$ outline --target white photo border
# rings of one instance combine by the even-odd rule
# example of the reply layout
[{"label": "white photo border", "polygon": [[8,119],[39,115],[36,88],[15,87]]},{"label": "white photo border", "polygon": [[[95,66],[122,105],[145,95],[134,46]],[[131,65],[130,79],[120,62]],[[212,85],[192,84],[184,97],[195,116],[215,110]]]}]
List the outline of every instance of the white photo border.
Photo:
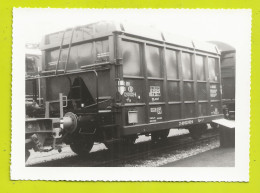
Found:
[{"label": "white photo border", "polygon": [[[249,9],[236,9],[231,10],[219,9],[216,10],[212,9],[69,9],[13,8],[13,37],[12,78],[12,139],[11,162],[11,180],[52,180],[57,181],[61,180],[76,181],[230,181],[249,182],[249,143],[250,135],[249,131],[250,125],[250,81],[251,59],[251,19],[252,11]],[[159,167],[144,167],[140,168],[128,167],[108,167],[53,167],[49,168],[31,167],[25,167],[24,156],[25,149],[24,145],[25,127],[25,107],[24,103],[25,99],[25,83],[24,79],[25,75],[25,66],[24,61],[27,32],[38,26],[30,26],[30,21],[39,19],[41,15],[45,17],[49,15],[49,21],[54,14],[65,16],[78,17],[83,14],[99,15],[101,12],[103,15],[115,13],[125,15],[135,13],[137,18],[141,15],[148,17],[163,15],[168,15],[168,21],[169,25],[171,21],[170,17],[172,13],[180,14],[180,16],[193,17],[197,15],[198,19],[203,15],[208,15],[208,23],[211,18],[221,16],[220,18],[229,17],[234,19],[227,30],[231,30],[233,26],[239,26],[239,30],[233,32],[237,40],[236,45],[236,119],[235,167],[201,167],[197,168]],[[211,33],[205,26],[205,30]]]}]

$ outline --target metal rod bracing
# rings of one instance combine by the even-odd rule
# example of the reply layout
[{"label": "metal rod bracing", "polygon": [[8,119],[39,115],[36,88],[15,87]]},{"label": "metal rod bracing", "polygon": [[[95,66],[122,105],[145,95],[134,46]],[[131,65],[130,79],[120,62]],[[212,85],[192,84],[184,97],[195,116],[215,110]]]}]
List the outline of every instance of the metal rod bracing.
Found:
[{"label": "metal rod bracing", "polygon": [[98,79],[98,75],[97,71],[93,70],[93,71],[96,76],[96,97],[97,111],[98,114],[98,105],[99,107],[98,103],[99,95],[98,88],[99,90]]},{"label": "metal rod bracing", "polygon": [[60,60],[62,50],[64,38],[65,34],[67,30],[64,30],[61,41],[59,52],[58,60],[56,66],[55,75],[57,75],[58,68]]},{"label": "metal rod bracing", "polygon": [[68,51],[67,57],[64,69],[64,74],[66,74],[67,67],[69,60],[70,56],[71,46],[73,38],[74,32],[77,27],[76,27],[72,29],[72,32],[70,41]]},{"label": "metal rod bracing", "polygon": [[61,93],[59,93],[59,102],[60,106],[59,104],[60,108],[60,118],[63,118],[63,113],[64,115],[63,110],[63,94]]}]

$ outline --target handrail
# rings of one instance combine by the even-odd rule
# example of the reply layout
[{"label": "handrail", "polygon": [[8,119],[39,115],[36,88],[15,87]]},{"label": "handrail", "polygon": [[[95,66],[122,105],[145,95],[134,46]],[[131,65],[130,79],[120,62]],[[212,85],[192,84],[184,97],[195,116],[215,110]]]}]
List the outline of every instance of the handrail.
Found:
[{"label": "handrail", "polygon": [[58,60],[56,66],[55,75],[57,75],[58,68],[60,60],[62,49],[64,38],[65,34],[67,30],[64,30],[61,41],[59,52]]},{"label": "handrail", "polygon": [[101,63],[97,63],[85,65],[80,67],[80,69],[85,69],[90,68],[103,66],[111,64],[111,62],[99,62]]},{"label": "handrail", "polygon": [[92,70],[93,74],[94,73],[96,77],[96,99],[97,111],[97,115],[99,110],[98,107],[99,107],[98,102],[99,95],[98,88],[99,90],[98,79],[98,74],[96,70]]},{"label": "handrail", "polygon": [[67,66],[67,65],[69,61],[71,48],[73,38],[74,32],[77,27],[76,27],[72,29],[71,39],[70,40],[68,52],[66,61],[64,69],[64,74],[66,74]]},{"label": "handrail", "polygon": [[[50,75],[40,75],[35,76],[31,77],[25,77],[27,81],[28,80],[32,80],[36,79],[47,78],[59,76],[64,76],[64,74],[58,74],[56,75],[51,73],[56,71],[54,70],[50,70],[52,71],[43,71],[43,73],[41,74],[46,74],[50,73]],[[107,70],[110,68],[100,68],[96,69],[90,68],[91,69],[85,68],[81,68],[83,69],[73,70],[75,71],[70,71],[66,74],[72,74],[70,75],[86,72],[90,72],[94,70],[98,71]],[[62,71],[64,70],[60,70],[58,71]]]}]

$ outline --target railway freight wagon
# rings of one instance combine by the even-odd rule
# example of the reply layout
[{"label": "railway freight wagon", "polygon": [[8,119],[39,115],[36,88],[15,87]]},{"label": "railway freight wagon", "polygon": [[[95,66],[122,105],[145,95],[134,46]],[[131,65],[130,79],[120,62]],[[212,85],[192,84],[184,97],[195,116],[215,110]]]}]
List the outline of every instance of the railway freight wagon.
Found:
[{"label": "railway freight wagon", "polygon": [[[38,72],[41,65],[41,54],[40,50],[35,47],[34,44],[26,44],[25,63],[25,67],[26,77],[33,77],[39,74],[38,73]],[[26,81],[26,89],[27,89],[25,93],[26,93],[26,101],[32,101],[33,99],[33,88],[30,84],[30,81]]]},{"label": "railway freight wagon", "polygon": [[[25,57],[25,69],[26,75],[25,73],[26,78],[33,77],[37,76],[41,65],[41,52],[36,44],[26,44]],[[36,81],[26,81],[25,100],[26,98],[25,103],[29,110],[32,105],[34,108],[40,104],[41,104],[41,100],[38,97],[38,92],[35,92],[36,87],[40,80]],[[35,102],[37,101],[38,103]]]},{"label": "railway freight wagon", "polygon": [[[70,144],[72,150],[78,154],[84,155],[90,151],[95,141],[103,143],[109,148],[115,148],[119,143],[121,147],[132,145],[140,134],[151,135],[153,142],[167,138],[170,128],[185,128],[189,130],[193,138],[198,138],[212,120],[223,118],[222,109],[220,66],[220,53],[214,45],[193,41],[157,31],[153,29],[145,29],[127,24],[119,24],[111,22],[100,22],[46,35],[42,40],[42,70],[39,76],[27,78],[31,85],[39,85],[34,90],[42,101],[36,108],[31,107],[27,112],[26,127],[26,144],[27,150],[33,148],[37,151],[48,151],[52,149],[59,149],[59,142]],[[43,147],[50,144],[53,146],[49,150]],[[39,80],[40,84],[32,84]]]},{"label": "railway freight wagon", "polygon": [[223,107],[225,118],[230,119],[235,119],[235,87],[236,57],[236,52],[235,48],[227,44],[222,42],[212,41],[217,46],[221,52],[221,67],[222,87],[223,93],[222,95]]}]

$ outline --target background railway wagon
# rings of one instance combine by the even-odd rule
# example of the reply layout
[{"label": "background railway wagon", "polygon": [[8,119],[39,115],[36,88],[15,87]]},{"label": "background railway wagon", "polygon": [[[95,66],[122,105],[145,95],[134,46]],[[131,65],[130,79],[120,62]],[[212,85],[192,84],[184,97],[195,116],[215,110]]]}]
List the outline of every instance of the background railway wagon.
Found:
[{"label": "background railway wagon", "polygon": [[236,69],[235,71],[236,65],[236,52],[235,48],[225,43],[215,41],[211,43],[213,43],[218,46],[221,52],[221,67],[222,87],[222,94],[223,108],[225,112],[225,117],[229,119],[235,119],[235,75]]},{"label": "background railway wagon", "polygon": [[[215,119],[222,118],[222,100],[220,90],[221,81],[220,70],[220,58],[218,49],[213,45],[206,43],[189,40],[151,29],[147,29],[126,24],[119,24],[111,22],[101,22],[47,35],[42,40],[42,70],[40,80],[41,99],[49,104],[48,109],[50,117],[58,117],[60,110],[58,97],[61,92],[66,99],[66,104],[64,108],[64,113],[71,112],[77,115],[77,128],[73,132],[81,133],[89,135],[96,141],[107,143],[117,139],[135,139],[140,134],[152,133],[152,137],[156,134],[167,137],[167,131],[171,128],[185,127],[191,130],[198,129],[198,125],[204,128],[206,124]],[[34,117],[44,117],[44,112],[35,112]],[[73,139],[73,135],[67,135]]]},{"label": "background railway wagon", "polygon": [[[26,44],[25,55],[25,73],[26,77],[32,77],[37,76],[40,70],[41,64],[41,52],[37,44]],[[32,81],[26,81],[26,101],[28,102],[37,101],[38,93],[38,91],[34,91],[32,90],[37,88],[37,86],[35,85],[31,85],[35,83]]]}]

